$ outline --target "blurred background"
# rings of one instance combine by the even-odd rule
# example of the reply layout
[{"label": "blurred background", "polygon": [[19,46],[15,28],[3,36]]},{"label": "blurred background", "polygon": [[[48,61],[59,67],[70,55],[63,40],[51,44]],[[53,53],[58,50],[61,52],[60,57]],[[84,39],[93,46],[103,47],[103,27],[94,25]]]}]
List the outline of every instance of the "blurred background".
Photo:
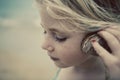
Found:
[{"label": "blurred background", "polygon": [[42,29],[39,24],[39,13],[38,11],[34,0],[0,0],[0,80],[51,80],[54,75],[55,74],[57,69],[54,64],[49,58],[46,53],[46,52],[41,49],[40,46],[42,42]]}]

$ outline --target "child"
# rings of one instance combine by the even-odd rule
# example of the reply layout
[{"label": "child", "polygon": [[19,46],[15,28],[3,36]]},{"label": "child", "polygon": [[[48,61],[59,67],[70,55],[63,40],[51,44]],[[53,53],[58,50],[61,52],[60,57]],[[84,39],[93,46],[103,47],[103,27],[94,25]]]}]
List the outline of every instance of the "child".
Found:
[{"label": "child", "polygon": [[44,42],[42,46],[43,49],[47,50],[48,54],[50,57],[59,68],[62,68],[59,73],[54,80],[120,80],[120,31],[119,33],[120,28],[117,26],[120,26],[120,0],[37,0],[38,6],[39,4],[41,22],[40,22],[44,30],[44,34],[45,38]]}]

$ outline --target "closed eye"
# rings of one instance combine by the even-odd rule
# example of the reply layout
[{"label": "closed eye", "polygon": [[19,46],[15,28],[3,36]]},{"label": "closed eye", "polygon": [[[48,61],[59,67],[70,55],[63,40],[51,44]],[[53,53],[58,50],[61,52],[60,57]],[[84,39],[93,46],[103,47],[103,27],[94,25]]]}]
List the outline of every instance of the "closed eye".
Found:
[{"label": "closed eye", "polygon": [[46,34],[52,37],[53,37],[53,39],[59,42],[63,42],[67,40],[68,37],[65,35],[61,33],[54,31],[48,30],[46,31],[45,29],[43,33],[46,35]]},{"label": "closed eye", "polygon": [[56,41],[61,42],[66,41],[67,37],[61,37],[56,35],[54,36],[56,40]]},{"label": "closed eye", "polygon": [[52,32],[53,37],[56,41],[61,42],[66,41],[67,37],[64,35],[59,34]]}]

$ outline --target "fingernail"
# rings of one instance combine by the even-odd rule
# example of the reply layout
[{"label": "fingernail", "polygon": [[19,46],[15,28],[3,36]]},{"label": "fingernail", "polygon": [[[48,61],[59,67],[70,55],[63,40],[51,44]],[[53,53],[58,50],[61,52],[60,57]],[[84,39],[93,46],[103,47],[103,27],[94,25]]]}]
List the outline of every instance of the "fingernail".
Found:
[{"label": "fingernail", "polygon": [[93,43],[97,41],[95,39],[91,39],[92,44]]}]

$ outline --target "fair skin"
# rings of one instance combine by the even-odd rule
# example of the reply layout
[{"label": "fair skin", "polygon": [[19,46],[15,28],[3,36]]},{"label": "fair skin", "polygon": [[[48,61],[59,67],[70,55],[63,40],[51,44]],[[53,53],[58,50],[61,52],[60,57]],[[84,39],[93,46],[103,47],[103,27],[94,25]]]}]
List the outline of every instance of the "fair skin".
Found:
[{"label": "fair skin", "polygon": [[[42,48],[48,51],[48,55],[51,57],[57,58],[60,60],[54,60],[55,64],[60,67],[68,67],[73,65],[78,66],[79,66],[79,64],[84,62],[86,59],[87,57],[84,53],[83,55],[80,49],[80,45],[77,44],[80,44],[84,36],[84,34],[80,33],[78,33],[66,31],[62,28],[61,28],[60,24],[56,20],[49,16],[45,10],[42,10],[41,13],[41,23],[44,29],[45,33],[45,40],[42,46]],[[70,24],[69,27],[71,26]]]},{"label": "fair skin", "polygon": [[[65,68],[66,69],[62,69],[58,78],[60,80],[97,80],[104,80],[105,76],[104,68],[103,65],[98,57],[96,57],[89,55],[83,54],[81,50],[81,46],[80,45],[85,35],[84,33],[79,33],[66,31],[62,28],[61,27],[58,20],[56,20],[47,14],[47,12],[45,8],[42,8],[40,12],[41,19],[41,23],[45,31],[45,36],[44,41],[42,47],[43,49],[47,50],[48,54],[50,57],[58,67],[63,68]],[[102,36],[108,43],[108,44],[112,50],[113,54],[115,54],[116,55],[112,55],[109,53],[104,49],[96,42],[92,43],[94,47],[98,54],[110,70],[112,76],[114,74],[118,74],[118,70],[120,70],[120,66],[115,64],[117,63],[116,62],[120,64],[119,59],[120,61],[120,56],[118,53],[120,52],[118,48],[120,45],[118,41],[119,37],[116,38],[115,36],[120,35],[119,31],[115,31],[117,30],[112,28],[108,29],[104,30],[106,31],[100,31],[98,34]],[[70,25],[65,22],[64,25],[71,27],[71,25]],[[111,40],[115,40],[115,42],[111,44]],[[113,73],[114,68],[116,71],[114,72]],[[115,72],[117,71],[117,73]]]},{"label": "fair skin", "polygon": [[101,46],[96,42],[93,43],[93,46],[95,50],[96,50],[98,54],[104,62],[108,69],[111,77],[112,79],[110,80],[119,80],[120,78],[120,31],[119,33],[120,29],[120,28],[116,26],[113,26],[109,28],[104,30],[105,31],[100,31],[98,34],[102,36],[107,42],[112,51],[112,53],[110,53]]}]

